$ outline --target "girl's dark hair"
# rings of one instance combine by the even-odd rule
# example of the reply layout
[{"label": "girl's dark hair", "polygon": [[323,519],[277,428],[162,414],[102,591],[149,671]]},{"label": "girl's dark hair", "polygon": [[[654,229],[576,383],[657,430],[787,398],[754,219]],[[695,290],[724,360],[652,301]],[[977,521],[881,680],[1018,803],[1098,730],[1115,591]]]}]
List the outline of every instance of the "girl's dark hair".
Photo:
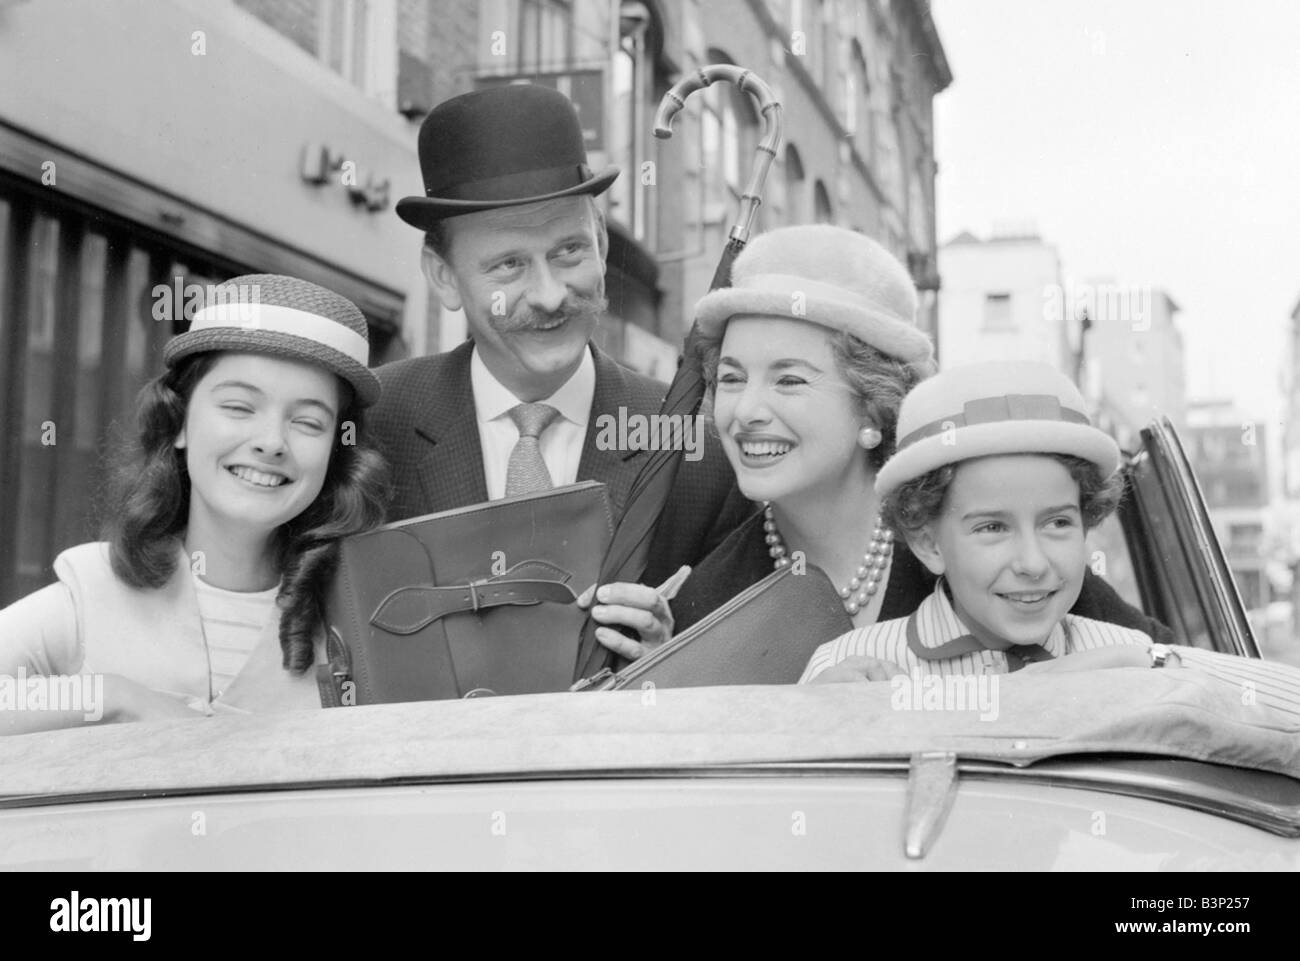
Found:
[{"label": "girl's dark hair", "polygon": [[[162,588],[176,572],[177,541],[183,537],[189,514],[190,484],[183,451],[174,448],[195,387],[222,355],[216,351],[188,356],[141,389],[136,407],[137,435],[122,451],[111,474],[102,534],[109,544],[112,569],[119,579],[136,588]],[[302,675],[314,662],[313,638],[324,621],[324,597],[337,562],[339,538],[380,525],[390,492],[388,467],[378,452],[366,445],[362,409],[356,405],[351,387],[341,381],[343,402],[322,491],[308,508],[278,529],[273,543],[282,580],[277,602],[281,611],[280,634],[284,668]]]},{"label": "girl's dark hair", "polygon": [[[910,362],[900,360],[886,354],[859,338],[846,332],[827,330],[827,337],[839,371],[855,393],[855,402],[859,415],[869,418],[883,434],[879,446],[865,452],[873,470],[878,471],[894,451],[898,416],[903,399],[912,388],[935,373],[935,365],[929,360]],[[697,341],[696,352],[711,398],[715,389],[721,346],[726,329],[725,324],[714,333],[702,335]]]},{"label": "girl's dark hair", "polygon": [[[916,532],[942,513],[947,492],[955,475],[959,463],[944,465],[902,484],[883,499],[881,508],[885,521],[889,526],[906,534]],[[1106,477],[1098,465],[1077,456],[1054,453],[1043,453],[1062,463],[1078,486],[1080,494],[1080,509],[1085,530],[1094,529],[1117,508],[1125,489],[1125,478],[1121,470]]]}]

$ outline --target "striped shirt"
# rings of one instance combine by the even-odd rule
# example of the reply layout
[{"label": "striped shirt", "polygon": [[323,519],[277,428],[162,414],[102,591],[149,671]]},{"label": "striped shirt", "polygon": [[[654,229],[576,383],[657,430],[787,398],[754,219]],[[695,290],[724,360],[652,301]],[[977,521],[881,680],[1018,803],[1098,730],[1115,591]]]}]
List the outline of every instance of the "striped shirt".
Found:
[{"label": "striped shirt", "polygon": [[257,592],[238,592],[219,588],[207,583],[196,574],[193,575],[202,629],[207,644],[213,698],[218,697],[244,667],[270,619],[280,615],[275,603],[280,586]]},{"label": "striped shirt", "polygon": [[[918,655],[913,647],[934,650],[972,635],[952,608],[941,578],[935,589],[912,615],[858,628],[820,646],[810,660],[799,683],[807,683],[827,669],[852,656],[870,656],[896,665],[913,674],[971,675],[1007,673],[1015,667],[1004,652],[984,648],[976,642],[967,646],[980,648],[956,656],[929,658]],[[1246,703],[1258,703],[1278,711],[1296,721],[1300,721],[1300,668],[1181,645],[1172,647],[1182,668],[1195,670],[1231,685]],[[1152,642],[1146,633],[1108,623],[1068,614],[1053,629],[1042,646],[1050,657],[1121,644],[1139,644],[1149,648]]]},{"label": "striped shirt", "polygon": [[[894,664],[909,672],[945,675],[1005,674],[1019,666],[1019,659],[1000,650],[987,649],[972,638],[969,652],[947,657],[937,654],[933,657],[922,657],[914,648],[933,650],[972,635],[952,607],[941,578],[933,591],[910,617],[893,619],[856,629],[820,646],[814,653],[800,681],[806,683],[828,668],[849,657],[869,656]],[[1120,644],[1152,644],[1150,636],[1140,631],[1075,615],[1067,614],[1051,631],[1042,648],[1053,658],[1076,652]]]}]

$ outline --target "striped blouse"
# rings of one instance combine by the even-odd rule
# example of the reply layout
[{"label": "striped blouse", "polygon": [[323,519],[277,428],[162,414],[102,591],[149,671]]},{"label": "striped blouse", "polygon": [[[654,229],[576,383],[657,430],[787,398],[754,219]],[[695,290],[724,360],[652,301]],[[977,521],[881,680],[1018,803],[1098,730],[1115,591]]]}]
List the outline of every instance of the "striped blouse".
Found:
[{"label": "striped blouse", "polygon": [[[1018,655],[1016,647],[1007,652],[985,648],[976,640],[955,613],[940,578],[933,592],[912,615],[858,628],[820,646],[812,656],[799,683],[807,683],[832,666],[857,655],[873,657],[898,666],[910,673],[949,675],[1003,674],[1023,666],[1024,661],[1061,657],[1072,653],[1123,644],[1152,645],[1149,637],[1143,632],[1104,622],[1068,614],[1052,630],[1043,645],[1028,656]],[[1174,646],[1173,650],[1184,668],[1196,670],[1232,684],[1246,696],[1300,721],[1300,668],[1186,646]]]}]

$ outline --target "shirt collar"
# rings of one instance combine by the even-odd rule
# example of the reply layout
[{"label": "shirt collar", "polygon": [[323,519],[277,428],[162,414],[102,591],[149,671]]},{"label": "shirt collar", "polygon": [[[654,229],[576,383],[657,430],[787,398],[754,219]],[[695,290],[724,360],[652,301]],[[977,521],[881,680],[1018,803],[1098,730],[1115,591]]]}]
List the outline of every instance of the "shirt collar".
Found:
[{"label": "shirt collar", "polygon": [[[919,621],[925,623],[928,629],[924,632],[917,630],[908,632],[919,646],[928,651],[939,648],[962,637],[969,637],[982,649],[995,650],[986,647],[974,636],[955,611],[944,587],[945,581],[941,576],[936,582],[932,593],[911,617],[914,626]],[[1063,622],[1058,622],[1052,628],[1042,647],[1053,657],[1061,657],[1067,653],[1066,633]]]},{"label": "shirt collar", "polygon": [[[585,429],[589,420],[595,387],[595,368],[590,348],[584,350],[582,360],[572,376],[550,396],[539,401],[553,407],[567,420]],[[471,385],[477,414],[480,421],[487,422],[504,416],[521,401],[490,372],[475,348],[471,355],[470,364]]]}]

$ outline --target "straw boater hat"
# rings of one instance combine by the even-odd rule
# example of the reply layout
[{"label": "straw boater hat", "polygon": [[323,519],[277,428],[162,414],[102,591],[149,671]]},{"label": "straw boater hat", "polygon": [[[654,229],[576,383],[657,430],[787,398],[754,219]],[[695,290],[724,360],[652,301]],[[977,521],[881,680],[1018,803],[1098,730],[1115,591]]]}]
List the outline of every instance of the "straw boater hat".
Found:
[{"label": "straw boater hat", "polygon": [[610,186],[620,171],[612,166],[595,175],[588,165],[581,124],[573,103],[558,91],[538,85],[509,85],[482,89],[453,98],[435,107],[423,122],[418,138],[418,149],[426,196],[404,198],[395,205],[398,216],[410,225],[426,230],[438,221],[451,216],[584,194],[598,195]]},{"label": "straw boater hat", "polygon": [[888,355],[907,362],[929,359],[934,352],[930,339],[916,326],[917,294],[906,268],[877,242],[856,232],[826,224],[784,227],[760,235],[749,244],[732,265],[732,286],[711,291],[696,304],[696,317],[705,336],[719,336],[731,316],[753,314],[808,321],[835,330],[846,331]]},{"label": "straw boater hat", "polygon": [[306,281],[281,275],[253,274],[233,278],[210,290],[209,302],[197,311],[188,331],[172,338],[164,348],[164,360],[170,367],[191,354],[210,351],[229,351],[259,353],[317,364],[336,374],[353,387],[360,406],[371,406],[380,396],[380,383],[369,367],[368,327],[364,315],[351,301],[329,290]]},{"label": "straw boater hat", "polygon": [[905,483],[942,466],[988,455],[1036,453],[1070,454],[1093,462],[1108,476],[1120,467],[1120,449],[1111,437],[1091,424],[1083,397],[1068,377],[1046,364],[1017,361],[1001,361],[966,365],[950,369],[918,384],[904,399],[898,419],[896,452],[877,474],[876,491],[882,498]]}]

